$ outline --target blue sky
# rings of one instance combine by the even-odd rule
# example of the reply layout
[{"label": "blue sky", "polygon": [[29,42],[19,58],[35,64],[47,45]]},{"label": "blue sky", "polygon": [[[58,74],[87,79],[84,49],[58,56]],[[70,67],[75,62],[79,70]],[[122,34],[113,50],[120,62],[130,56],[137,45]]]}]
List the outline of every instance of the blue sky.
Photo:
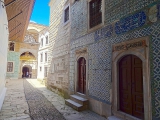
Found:
[{"label": "blue sky", "polygon": [[33,21],[39,24],[47,25],[48,27],[49,23],[49,5],[48,5],[50,0],[34,0],[36,1],[34,6],[30,21]]}]

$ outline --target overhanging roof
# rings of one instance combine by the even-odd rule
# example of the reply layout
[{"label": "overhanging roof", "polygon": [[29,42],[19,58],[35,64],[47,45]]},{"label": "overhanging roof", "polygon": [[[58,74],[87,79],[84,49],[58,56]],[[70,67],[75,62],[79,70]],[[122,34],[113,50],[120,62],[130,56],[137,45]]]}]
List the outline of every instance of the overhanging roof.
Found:
[{"label": "overhanging roof", "polygon": [[34,4],[35,0],[5,0],[5,3],[7,15],[8,20],[9,34],[9,40],[12,41],[23,41],[25,34],[26,31],[29,23],[30,18]]}]

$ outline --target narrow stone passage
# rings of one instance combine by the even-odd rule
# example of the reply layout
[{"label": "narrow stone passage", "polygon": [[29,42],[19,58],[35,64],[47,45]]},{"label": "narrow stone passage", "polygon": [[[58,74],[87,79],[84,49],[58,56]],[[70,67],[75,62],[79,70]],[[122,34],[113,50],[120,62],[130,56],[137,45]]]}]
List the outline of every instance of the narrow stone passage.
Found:
[{"label": "narrow stone passage", "polygon": [[29,84],[27,80],[24,80],[24,91],[25,95],[29,108],[30,116],[32,120],[65,120],[65,119],[61,113],[54,107],[50,101],[48,101],[40,91],[32,86],[33,85]]}]

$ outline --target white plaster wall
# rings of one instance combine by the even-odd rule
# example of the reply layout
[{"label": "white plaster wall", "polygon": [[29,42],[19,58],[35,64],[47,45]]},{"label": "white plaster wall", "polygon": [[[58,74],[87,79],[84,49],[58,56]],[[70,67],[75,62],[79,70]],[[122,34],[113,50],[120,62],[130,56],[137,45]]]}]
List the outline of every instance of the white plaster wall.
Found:
[{"label": "white plaster wall", "polygon": [[0,34],[1,32],[0,37],[0,109],[1,109],[5,95],[6,90],[5,85],[6,70],[7,62],[7,56],[8,40],[8,23],[6,11],[4,6],[4,0],[1,0],[0,3]]},{"label": "white plaster wall", "polygon": [[[44,67],[48,67],[48,61],[49,55],[48,51],[49,41],[49,32],[47,32],[45,33],[40,36],[39,37],[39,41],[40,45],[38,53],[38,62],[37,77],[39,79],[44,79],[45,78],[44,75]],[[43,62],[41,62],[41,52],[43,55]],[[46,44],[46,36],[48,36],[48,44]],[[47,53],[47,61],[45,61],[45,53]],[[43,37],[43,46],[41,46],[41,40]],[[42,70],[40,72],[40,68],[41,66]]]}]

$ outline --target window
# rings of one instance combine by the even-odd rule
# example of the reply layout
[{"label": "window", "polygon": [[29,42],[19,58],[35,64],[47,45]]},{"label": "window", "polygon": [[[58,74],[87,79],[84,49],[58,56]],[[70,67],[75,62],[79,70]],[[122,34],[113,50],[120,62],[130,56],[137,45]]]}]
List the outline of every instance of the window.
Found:
[{"label": "window", "polygon": [[64,14],[64,23],[68,21],[69,19],[69,6],[65,9]]},{"label": "window", "polygon": [[40,67],[40,71],[42,71],[42,67]]},{"label": "window", "polygon": [[45,53],[45,62],[47,62],[47,53]]},{"label": "window", "polygon": [[14,44],[15,43],[11,42],[9,44],[9,51],[14,51]]},{"label": "window", "polygon": [[45,67],[44,70],[44,77],[47,77],[47,67]]},{"label": "window", "polygon": [[48,44],[48,36],[46,36],[46,44]]},{"label": "window", "polygon": [[89,12],[90,22],[89,26],[90,24],[90,28],[96,27],[95,26],[100,24],[101,22],[102,24],[102,0],[92,0],[89,4],[89,10],[90,14]]},{"label": "window", "polygon": [[8,62],[7,65],[7,72],[13,72],[13,62]]},{"label": "window", "polygon": [[40,57],[42,63],[43,61],[43,54],[41,52],[41,59]]},{"label": "window", "polygon": [[41,40],[41,46],[43,46],[43,37]]}]

